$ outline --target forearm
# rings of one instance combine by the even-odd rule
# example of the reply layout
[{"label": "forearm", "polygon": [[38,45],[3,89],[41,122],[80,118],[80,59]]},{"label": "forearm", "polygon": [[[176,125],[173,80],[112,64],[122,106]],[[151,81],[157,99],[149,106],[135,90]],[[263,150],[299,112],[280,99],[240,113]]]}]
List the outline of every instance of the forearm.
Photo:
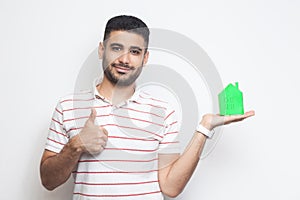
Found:
[{"label": "forearm", "polygon": [[70,140],[64,147],[61,152],[53,156],[47,158],[41,162],[40,170],[42,183],[48,190],[52,190],[67,181],[68,177],[69,178],[81,155],[81,151],[76,145],[76,141],[74,140]]},{"label": "forearm", "polygon": [[165,178],[164,184],[165,188],[167,188],[170,197],[171,196],[176,196],[181,193],[187,183],[191,177],[199,161],[206,140],[206,136],[205,136],[200,133],[196,132],[191,140],[189,144],[186,148],[183,154],[171,165],[168,173],[166,177]]},{"label": "forearm", "polygon": [[[192,175],[198,163],[205,144],[206,139],[206,135],[199,133],[201,132],[196,132],[190,142],[184,153],[175,161],[169,166],[159,170],[160,185],[163,192],[169,196],[174,197],[181,193],[187,183]],[[216,127],[221,125],[228,124],[241,121],[247,118],[255,115],[255,111],[249,111],[242,115],[223,116],[211,114],[206,114],[203,116],[200,124],[206,129],[211,130]]]}]

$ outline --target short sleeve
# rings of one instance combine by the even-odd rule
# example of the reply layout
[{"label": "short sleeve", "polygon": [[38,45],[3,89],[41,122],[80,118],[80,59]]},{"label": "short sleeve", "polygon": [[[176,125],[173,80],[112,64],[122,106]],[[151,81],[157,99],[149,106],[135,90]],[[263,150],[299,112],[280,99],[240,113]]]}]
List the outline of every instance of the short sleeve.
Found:
[{"label": "short sleeve", "polygon": [[63,123],[63,110],[60,102],[59,101],[53,113],[48,133],[47,141],[46,142],[45,149],[57,153],[59,153],[67,142],[68,142],[69,138],[64,128]]},{"label": "short sleeve", "polygon": [[163,154],[167,154],[180,153],[180,146],[178,137],[179,131],[179,124],[178,119],[176,113],[176,111],[170,107],[168,108],[167,109],[166,116],[164,120],[165,120],[165,124],[164,135],[163,139],[160,141],[159,146],[158,153]]}]

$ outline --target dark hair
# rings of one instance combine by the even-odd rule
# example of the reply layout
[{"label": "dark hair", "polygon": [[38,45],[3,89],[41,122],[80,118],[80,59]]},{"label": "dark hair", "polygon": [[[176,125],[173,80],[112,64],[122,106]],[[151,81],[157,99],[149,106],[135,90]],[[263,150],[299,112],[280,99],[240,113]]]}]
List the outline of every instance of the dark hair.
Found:
[{"label": "dark hair", "polygon": [[107,22],[104,35],[104,42],[109,37],[111,32],[114,31],[120,31],[118,30],[132,32],[137,34],[143,37],[145,41],[146,47],[147,49],[149,41],[149,36],[150,32],[147,26],[142,20],[138,18],[133,16],[124,15],[120,15],[112,18]]}]

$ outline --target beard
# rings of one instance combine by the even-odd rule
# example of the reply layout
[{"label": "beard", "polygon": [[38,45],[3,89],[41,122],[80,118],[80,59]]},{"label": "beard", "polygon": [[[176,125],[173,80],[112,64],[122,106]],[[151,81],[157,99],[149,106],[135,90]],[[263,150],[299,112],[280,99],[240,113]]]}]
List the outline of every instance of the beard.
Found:
[{"label": "beard", "polygon": [[[134,83],[141,73],[142,71],[143,65],[139,66],[140,67],[135,67],[120,63],[120,64],[113,63],[111,64],[105,64],[107,63],[103,60],[102,66],[103,65],[104,74],[111,83],[118,86],[128,86]],[[114,67],[121,67],[129,69],[129,72],[127,73],[123,73],[115,72],[113,71]]]}]

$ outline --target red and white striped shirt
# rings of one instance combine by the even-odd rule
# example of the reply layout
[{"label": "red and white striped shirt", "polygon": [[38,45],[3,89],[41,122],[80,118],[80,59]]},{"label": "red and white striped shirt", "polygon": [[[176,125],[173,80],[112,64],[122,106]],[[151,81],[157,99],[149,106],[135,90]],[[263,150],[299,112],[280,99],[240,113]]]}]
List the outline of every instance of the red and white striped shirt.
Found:
[{"label": "red and white striped shirt", "polygon": [[131,200],[141,199],[146,200],[159,200],[163,198],[158,181],[158,154],[180,153],[178,138],[178,124],[174,109],[167,102],[157,99],[142,91],[136,91],[132,97],[126,101],[118,105],[113,105],[100,95],[94,85],[93,91],[86,91],[81,93],[69,95],[61,99],[56,106],[50,126],[50,127],[45,149],[59,153],[70,138],[79,133],[90,114],[91,108],[95,108],[97,112],[96,122],[100,126],[104,127],[108,132],[108,140],[105,149],[98,155],[83,154],[78,163],[77,167],[73,172],[75,181],[73,200],[78,199]]}]

